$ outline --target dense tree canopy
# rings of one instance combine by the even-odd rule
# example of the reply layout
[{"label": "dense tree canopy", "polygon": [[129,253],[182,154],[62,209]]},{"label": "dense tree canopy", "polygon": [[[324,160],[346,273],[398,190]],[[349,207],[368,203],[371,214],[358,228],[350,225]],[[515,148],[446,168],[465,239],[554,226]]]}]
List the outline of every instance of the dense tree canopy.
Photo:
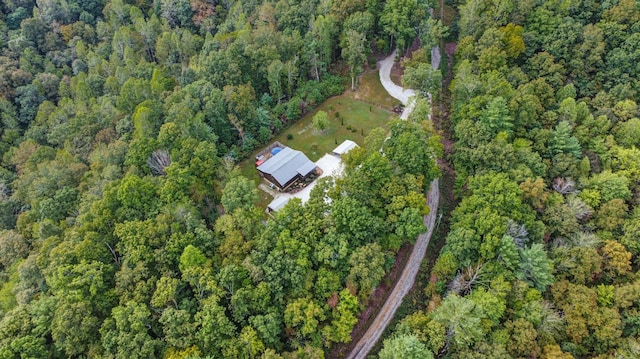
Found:
[{"label": "dense tree canopy", "polygon": [[[411,127],[378,128],[366,143],[379,143],[378,149],[351,157],[345,170],[354,177],[321,182],[305,204],[293,201],[271,218],[255,205],[259,196],[254,182],[242,176],[234,166],[329,97],[343,92],[351,77],[354,87],[372,52],[385,53],[401,39],[408,45],[427,8],[423,1],[412,3],[413,12],[383,1],[247,1],[164,0],[153,2],[112,0],[98,1],[0,1],[0,357],[235,358],[321,357],[336,343],[349,342],[357,317],[392,264],[398,248],[424,230],[422,215],[427,213],[423,189],[435,176],[438,136],[418,118]],[[330,120],[326,114],[316,120],[317,136],[323,136]],[[629,137],[634,129],[624,127],[620,135]],[[390,136],[389,146],[384,148],[379,140]]]},{"label": "dense tree canopy", "polygon": [[[451,86],[451,131],[455,144],[452,155],[456,194],[460,201],[452,212],[450,229],[425,291],[429,301],[418,306],[424,310],[407,316],[396,328],[396,338],[415,338],[432,353],[443,358],[609,358],[638,355],[636,296],[629,294],[637,286],[638,258],[638,208],[640,193],[636,164],[640,162],[636,132],[640,83],[636,59],[640,12],[637,2],[626,0],[603,2],[533,2],[471,0],[458,2],[457,43]],[[411,61],[403,78],[406,83],[425,87],[431,75]],[[385,345],[392,349],[394,342],[389,338]],[[434,323],[445,328],[437,332]]]},{"label": "dense tree canopy", "polygon": [[[449,231],[425,291],[430,302],[418,303],[421,310],[405,317],[382,346],[380,358],[597,358],[638,357],[640,221],[640,9],[636,0],[552,1],[471,0],[440,3],[456,7],[457,19],[449,27],[427,15],[434,2],[421,0],[185,1],[101,1],[8,0],[0,2],[0,357],[321,358],[337,343],[348,343],[359,314],[390,267],[399,248],[425,230],[421,217],[433,210],[424,204],[425,189],[440,173],[435,160],[443,154],[439,136],[427,120],[431,105],[451,104],[448,130],[455,142],[450,158],[458,204],[451,214]],[[420,94],[409,121],[392,120],[386,128],[373,131],[345,157],[345,177],[320,181],[305,204],[295,200],[268,219],[256,205],[256,187],[233,167],[328,97],[342,93],[348,83],[355,87],[371,53],[399,47],[401,54],[417,45],[438,46],[442,36],[457,37],[450,87],[440,85],[446,73],[431,69],[429,48],[419,49],[405,65],[403,83]],[[320,115],[314,123],[321,137],[331,120]]]}]

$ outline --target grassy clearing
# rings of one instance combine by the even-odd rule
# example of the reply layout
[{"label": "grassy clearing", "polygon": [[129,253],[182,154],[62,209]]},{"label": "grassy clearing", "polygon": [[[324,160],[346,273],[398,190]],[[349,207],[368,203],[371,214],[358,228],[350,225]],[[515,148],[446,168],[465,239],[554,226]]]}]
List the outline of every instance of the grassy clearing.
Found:
[{"label": "grassy clearing", "polygon": [[[385,126],[392,116],[391,112],[352,98],[347,94],[331,98],[284,131],[274,139],[288,146],[303,152],[313,161],[317,161],[321,157],[332,150],[343,141],[349,139],[361,144],[363,139],[372,129]],[[314,115],[321,110],[327,112],[329,116],[329,127],[321,133],[314,128],[312,121]],[[288,139],[290,134],[292,138]]]},{"label": "grassy clearing", "polygon": [[[347,91],[343,94],[329,99],[276,136],[272,141],[278,141],[294,149],[302,151],[314,162],[346,139],[350,139],[361,145],[365,136],[373,129],[379,127],[385,127],[389,120],[395,116],[390,110],[399,102],[388,95],[380,83],[378,71],[369,71],[362,76],[359,88],[355,91]],[[262,150],[262,147],[238,165],[243,176],[255,182],[256,186],[261,183],[261,179],[255,169],[254,160],[255,155]],[[320,134],[314,127],[312,121],[314,115],[321,109],[329,114],[329,127]],[[259,191],[260,198],[256,205],[265,208],[273,198],[263,191]],[[288,139],[289,133],[293,138]]]},{"label": "grassy clearing", "polygon": [[368,71],[360,78],[359,83],[360,84],[356,91],[347,91],[346,95],[355,99],[389,110],[400,103],[397,99],[390,97],[382,85],[379,78],[379,72],[374,70]]},{"label": "grassy clearing", "polygon": [[[389,96],[380,82],[378,71],[373,70],[365,73],[361,78],[359,87],[354,91],[348,90],[343,94],[329,99],[285,130],[274,139],[286,145],[304,152],[312,161],[316,161],[325,154],[329,152],[344,140],[349,139],[361,144],[363,139],[372,129],[385,126],[394,115],[390,110],[400,102]],[[321,110],[327,112],[330,120],[329,127],[320,134],[314,127],[312,121],[314,115]],[[290,133],[292,139],[286,139]]]}]

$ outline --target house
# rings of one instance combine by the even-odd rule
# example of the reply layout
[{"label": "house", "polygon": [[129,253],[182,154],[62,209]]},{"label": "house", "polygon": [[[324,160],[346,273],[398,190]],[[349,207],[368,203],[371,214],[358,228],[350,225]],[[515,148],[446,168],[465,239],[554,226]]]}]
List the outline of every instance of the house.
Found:
[{"label": "house", "polygon": [[356,143],[350,140],[346,140],[343,142],[331,152],[335,156],[340,157],[356,147],[359,147]]},{"label": "house", "polygon": [[300,151],[294,150],[288,147],[284,146],[281,150],[277,151],[268,159],[258,165],[257,169],[260,175],[276,187],[281,191],[285,190],[298,180],[305,179],[316,170],[316,166],[305,154]]}]

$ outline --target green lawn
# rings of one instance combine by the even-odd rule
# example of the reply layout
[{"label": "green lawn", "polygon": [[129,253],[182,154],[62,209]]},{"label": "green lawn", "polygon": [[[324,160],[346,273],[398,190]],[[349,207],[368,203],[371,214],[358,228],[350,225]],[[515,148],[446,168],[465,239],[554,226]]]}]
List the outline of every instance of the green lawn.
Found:
[{"label": "green lawn", "polygon": [[[339,144],[348,138],[362,146],[364,137],[373,129],[379,127],[385,127],[389,120],[395,116],[390,110],[395,105],[400,103],[389,96],[380,83],[377,70],[364,74],[359,88],[355,91],[347,91],[343,94],[329,99],[282,132],[271,141],[278,141],[294,149],[302,151],[314,162],[325,154],[330,152]],[[255,168],[254,156],[264,148],[262,147],[238,165],[243,176],[254,181],[257,185],[262,182]],[[312,121],[314,115],[321,109],[329,114],[329,127],[320,134],[314,127]],[[260,198],[257,205],[264,208],[273,198],[263,191],[259,191]],[[286,139],[288,134],[292,135],[291,140]]]},{"label": "green lawn", "polygon": [[[339,144],[348,139],[352,140],[361,145],[365,136],[374,128],[385,126],[393,114],[391,112],[352,98],[347,95],[343,95],[331,98],[278,135],[275,139],[280,142],[294,149],[302,151],[314,162],[325,154],[330,152]],[[312,121],[314,115],[321,110],[327,112],[330,120],[328,128],[321,133],[314,128]],[[289,134],[293,136],[291,140],[287,139]]]},{"label": "green lawn", "polygon": [[373,104],[382,108],[390,110],[396,105],[400,105],[399,101],[392,97],[390,97],[380,82],[379,77],[379,71],[367,71],[360,79],[358,88],[353,92],[349,90],[344,94],[358,100]]}]

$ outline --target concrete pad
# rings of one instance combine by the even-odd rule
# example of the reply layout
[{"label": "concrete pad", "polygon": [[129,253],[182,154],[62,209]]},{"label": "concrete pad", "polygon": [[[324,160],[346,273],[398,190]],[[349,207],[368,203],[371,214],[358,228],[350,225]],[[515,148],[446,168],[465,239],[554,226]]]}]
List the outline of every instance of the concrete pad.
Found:
[{"label": "concrete pad", "polygon": [[311,190],[315,187],[318,179],[324,177],[329,176],[333,176],[335,177],[341,175],[342,171],[342,163],[341,159],[335,156],[328,154],[326,154],[316,162],[316,165],[322,169],[323,173],[314,181],[306,187],[300,191],[294,194],[286,194],[294,198],[300,198],[304,204],[309,198]]},{"label": "concrete pad", "polygon": [[271,203],[281,203],[286,198],[300,198],[304,204],[310,197],[310,193],[315,186],[318,179],[328,176],[338,177],[342,175],[343,167],[342,160],[338,157],[326,153],[324,156],[314,163],[324,172],[320,176],[306,187],[299,191],[293,194],[287,193],[279,193]]}]

